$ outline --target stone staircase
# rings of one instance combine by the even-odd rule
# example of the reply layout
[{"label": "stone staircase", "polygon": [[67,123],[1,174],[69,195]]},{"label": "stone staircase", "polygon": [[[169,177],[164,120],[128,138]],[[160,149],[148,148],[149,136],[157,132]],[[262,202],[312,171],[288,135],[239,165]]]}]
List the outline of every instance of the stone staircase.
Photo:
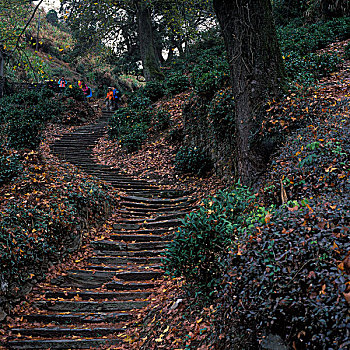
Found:
[{"label": "stone staircase", "polygon": [[122,192],[120,205],[117,211],[119,219],[113,224],[113,231],[108,239],[89,242],[94,251],[84,269],[70,270],[51,281],[50,289],[40,291],[42,297],[32,305],[36,311],[15,315],[23,320],[20,327],[11,329],[5,348],[12,349],[90,349],[121,348],[122,344],[121,336],[125,322],[133,319],[136,310],[146,306],[156,279],[162,276],[162,258],[169,242],[182,217],[194,208],[195,200],[190,193],[173,190],[163,190],[154,183],[133,178],[108,167],[94,163],[91,150],[106,131],[109,114],[105,112],[97,123],[81,127],[72,133],[65,135],[53,144],[52,151],[61,159],[77,166],[85,172],[111,184]]}]

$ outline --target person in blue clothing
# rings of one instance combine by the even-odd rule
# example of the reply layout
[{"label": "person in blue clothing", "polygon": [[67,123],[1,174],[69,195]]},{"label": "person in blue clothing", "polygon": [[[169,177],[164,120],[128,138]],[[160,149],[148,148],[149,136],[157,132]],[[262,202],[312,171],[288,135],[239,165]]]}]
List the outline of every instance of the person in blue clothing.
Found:
[{"label": "person in blue clothing", "polygon": [[89,100],[92,96],[92,91],[91,87],[88,87],[87,92],[86,90],[86,95],[84,91],[84,93],[87,100],[88,102]]},{"label": "person in blue clothing", "polygon": [[114,108],[117,109],[118,109],[118,105],[120,101],[120,91],[118,90],[114,87],[112,88],[113,90],[113,94]]}]

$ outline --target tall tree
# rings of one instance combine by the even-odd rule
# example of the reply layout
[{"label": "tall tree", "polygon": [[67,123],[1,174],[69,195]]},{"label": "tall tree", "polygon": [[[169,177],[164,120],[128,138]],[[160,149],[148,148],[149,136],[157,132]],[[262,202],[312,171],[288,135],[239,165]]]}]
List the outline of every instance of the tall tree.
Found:
[{"label": "tall tree", "polygon": [[253,143],[253,137],[258,127],[255,121],[257,116],[262,110],[268,99],[272,99],[281,94],[284,78],[284,69],[273,20],[270,0],[213,0],[214,7],[224,38],[229,60],[232,84],[236,108],[236,122],[237,173],[243,183],[250,183],[265,167],[264,161],[265,155],[261,154],[261,149]]},{"label": "tall tree", "polygon": [[155,47],[150,8],[144,0],[135,1],[135,6],[137,10],[138,26],[138,37],[140,50],[140,54],[143,65],[143,73],[146,81],[156,80],[162,76],[160,69],[160,61],[156,51],[156,47]]}]

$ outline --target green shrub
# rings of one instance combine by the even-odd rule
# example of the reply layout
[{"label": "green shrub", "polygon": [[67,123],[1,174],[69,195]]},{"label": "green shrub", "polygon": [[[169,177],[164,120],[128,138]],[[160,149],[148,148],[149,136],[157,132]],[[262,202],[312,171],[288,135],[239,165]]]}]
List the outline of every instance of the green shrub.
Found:
[{"label": "green shrub", "polygon": [[135,110],[147,109],[150,108],[151,104],[151,100],[147,97],[143,96],[140,92],[140,90],[138,90],[136,94],[135,92],[132,96],[129,97],[128,102],[128,107]]},{"label": "green shrub", "polygon": [[201,60],[197,63],[193,69],[192,74],[192,83],[196,92],[201,95],[212,97],[216,91],[226,86],[229,82],[229,66],[225,56],[223,57],[222,53],[218,56],[214,56],[212,51],[208,50],[209,51],[204,52]]},{"label": "green shrub", "polygon": [[234,97],[231,89],[229,88],[227,89],[219,90],[214,96],[210,103],[208,107],[208,117],[214,128],[220,132],[232,132],[234,127],[235,108]]},{"label": "green shrub", "polygon": [[350,59],[350,42],[346,45],[344,53],[346,59]]},{"label": "green shrub", "polygon": [[21,173],[23,167],[20,161],[19,156],[15,154],[11,154],[2,149],[0,152],[0,185],[1,185],[7,182]]},{"label": "green shrub", "polygon": [[214,295],[223,279],[222,270],[225,265],[225,260],[224,258],[228,251],[231,242],[235,239],[234,234],[235,226],[242,221],[243,214],[249,203],[255,197],[244,187],[239,185],[231,192],[222,191],[213,197],[204,200],[197,211],[187,215],[177,232],[174,239],[170,244],[165,261],[165,266],[168,274],[176,276],[183,276],[186,281],[188,289],[205,299]]},{"label": "green shrub", "polygon": [[190,86],[189,78],[185,75],[181,74],[173,74],[170,76],[166,78],[165,84],[166,94],[169,95],[173,95],[181,93],[187,90]]},{"label": "green shrub", "polygon": [[279,27],[277,30],[282,52],[286,57],[291,51],[297,52],[300,56],[317,50],[323,48],[335,40],[344,40],[350,36],[350,17],[345,17],[347,18],[336,19],[326,22],[319,22],[314,24],[297,27],[293,24],[287,26]]},{"label": "green shrub", "polygon": [[146,83],[146,84],[143,88],[142,87],[138,93],[147,98],[153,102],[154,102],[162,98],[165,94],[165,90],[162,81],[151,81]]},{"label": "green shrub", "polygon": [[138,150],[148,135],[149,123],[151,116],[150,112],[146,110],[137,111],[133,109],[129,108],[119,108],[110,120],[108,130],[109,137],[112,139],[118,139],[123,147],[129,152],[132,152]]},{"label": "green shrub", "polygon": [[314,73],[316,77],[322,77],[326,76],[335,71],[336,71],[342,61],[342,59],[335,54],[321,54],[319,55],[317,54],[312,53],[308,55],[309,63],[309,69],[310,71],[314,71],[316,73]]},{"label": "green shrub", "polygon": [[27,280],[31,279],[30,274],[42,275],[46,268],[48,260],[54,261],[63,256],[71,248],[74,240],[80,236],[82,228],[88,219],[90,225],[103,218],[106,214],[106,205],[112,205],[113,201],[107,192],[111,189],[91,180],[77,181],[76,174],[64,168],[64,179],[61,172],[53,172],[51,168],[43,167],[36,159],[34,172],[25,172],[20,178],[15,180],[14,184],[17,190],[17,196],[9,199],[4,209],[0,213],[0,279],[20,287]]},{"label": "green shrub", "polygon": [[211,162],[209,158],[206,153],[200,150],[196,147],[192,148],[193,147],[182,146],[176,155],[175,160],[175,170],[185,173],[190,173],[199,175],[203,174],[211,168]]},{"label": "green shrub", "polygon": [[147,136],[148,128],[149,128],[148,124],[142,123],[135,123],[131,125],[131,126],[127,133],[126,133],[120,137],[120,141],[122,146],[129,152],[133,152],[138,150],[144,142],[146,140]]},{"label": "green shrub", "polygon": [[310,53],[305,56],[301,56],[295,52],[291,52],[285,59],[285,64],[287,76],[291,78],[292,80],[309,85],[317,79],[328,75],[336,70],[339,66],[342,61],[340,57],[335,54],[320,54]]},{"label": "green shrub", "polygon": [[6,131],[8,142],[8,146],[17,150],[22,149],[35,149],[39,146],[41,139],[41,132],[43,128],[43,124],[41,120],[34,114],[29,114],[29,111],[21,111],[13,114],[14,118],[8,121],[6,125]]},{"label": "green shrub", "polygon": [[156,131],[161,131],[165,129],[170,126],[171,117],[170,113],[164,110],[160,109],[154,114],[152,122],[153,129]]},{"label": "green shrub", "polygon": [[341,262],[347,255],[350,249],[348,234],[350,218],[349,211],[349,201],[342,198],[333,197],[318,201],[291,202],[266,216],[264,225],[259,224],[252,230],[242,225],[237,233],[238,239],[229,255],[226,285],[222,292],[220,318],[223,322],[219,333],[225,329],[226,334],[231,334],[231,343],[225,345],[230,348],[234,348],[234,334],[250,334],[257,340],[267,333],[277,334],[298,349],[339,349],[348,342],[350,331],[348,327],[350,321],[349,306],[343,293],[350,291],[347,285],[350,275]]},{"label": "green shrub", "polygon": [[65,89],[64,94],[66,97],[70,97],[77,101],[83,101],[85,100],[85,96],[82,90],[76,85],[71,85],[71,89],[68,85]]}]

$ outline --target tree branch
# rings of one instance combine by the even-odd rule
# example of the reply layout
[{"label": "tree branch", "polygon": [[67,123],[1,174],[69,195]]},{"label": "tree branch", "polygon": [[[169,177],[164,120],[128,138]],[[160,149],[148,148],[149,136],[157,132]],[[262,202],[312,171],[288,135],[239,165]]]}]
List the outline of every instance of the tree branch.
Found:
[{"label": "tree branch", "polygon": [[17,39],[16,44],[14,48],[11,53],[11,55],[18,49],[20,40],[22,36],[26,30],[33,19],[37,11],[41,4],[42,4],[43,0],[40,0],[38,4],[36,6],[32,14],[32,15],[28,21],[20,34]]}]

